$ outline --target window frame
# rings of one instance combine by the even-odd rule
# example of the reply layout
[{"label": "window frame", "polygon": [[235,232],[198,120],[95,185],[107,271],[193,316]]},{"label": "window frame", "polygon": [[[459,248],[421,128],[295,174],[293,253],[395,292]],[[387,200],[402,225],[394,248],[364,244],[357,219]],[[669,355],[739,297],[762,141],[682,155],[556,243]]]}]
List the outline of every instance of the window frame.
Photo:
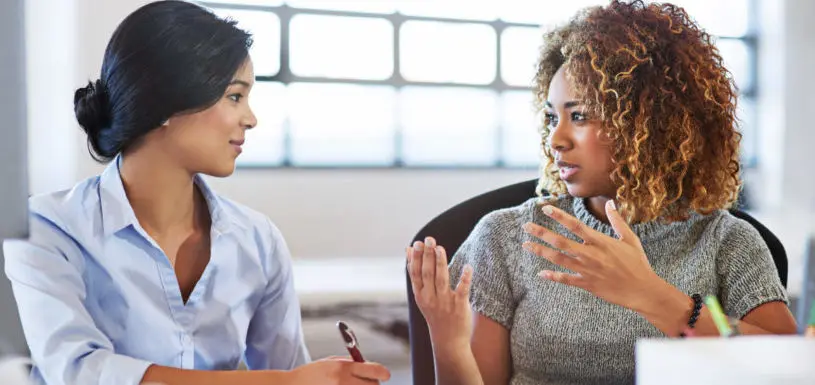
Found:
[{"label": "window frame", "polygon": [[[215,1],[201,1],[197,3],[209,9],[270,12],[276,14],[280,22],[280,53],[278,73],[272,76],[256,76],[256,82],[277,82],[287,86],[292,83],[333,83],[363,85],[376,85],[393,87],[397,94],[405,86],[432,87],[453,87],[479,89],[495,91],[500,99],[505,91],[532,91],[532,88],[507,84],[502,78],[502,33],[509,27],[540,28],[540,24],[509,22],[498,19],[491,21],[407,15],[399,13],[380,13],[303,8],[295,8],[284,3],[280,5],[264,5],[219,3]],[[293,17],[300,14],[348,17],[375,18],[389,21],[393,27],[393,72],[388,79],[378,80],[308,76],[295,75],[291,70],[289,56],[290,23]],[[496,38],[496,64],[493,82],[486,84],[470,84],[447,82],[408,81],[402,76],[400,61],[400,32],[402,24],[408,21],[423,21],[487,25],[494,30]],[[496,161],[488,165],[406,165],[402,158],[402,128],[400,122],[396,122],[394,140],[394,159],[389,165],[356,165],[338,164],[304,165],[292,163],[291,128],[288,118],[283,121],[283,151],[281,164],[237,164],[240,169],[381,169],[407,169],[411,170],[432,169],[490,169],[523,170],[537,169],[538,165],[507,165],[504,159],[504,125],[499,123],[495,130]],[[717,40],[734,40],[744,43],[748,51],[750,87],[739,91],[739,100],[749,99],[754,107],[752,113],[753,134],[758,135],[758,129],[755,125],[758,119],[757,107],[758,83],[758,40],[756,24],[757,0],[748,0],[748,32],[742,36],[712,36]],[[757,154],[750,158],[742,158],[742,166],[747,169],[756,169],[758,164]],[[754,147],[750,153],[758,153]]]}]

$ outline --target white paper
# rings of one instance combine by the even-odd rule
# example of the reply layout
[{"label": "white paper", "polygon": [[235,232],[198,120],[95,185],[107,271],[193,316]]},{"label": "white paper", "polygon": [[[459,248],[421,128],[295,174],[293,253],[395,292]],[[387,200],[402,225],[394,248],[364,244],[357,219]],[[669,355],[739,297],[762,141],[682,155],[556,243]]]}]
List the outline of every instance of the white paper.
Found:
[{"label": "white paper", "polygon": [[805,385],[815,385],[815,339],[798,336],[742,336],[727,339],[723,338],[656,339],[638,341],[636,347],[636,385],[706,384],[727,385],[780,385],[784,384]]}]

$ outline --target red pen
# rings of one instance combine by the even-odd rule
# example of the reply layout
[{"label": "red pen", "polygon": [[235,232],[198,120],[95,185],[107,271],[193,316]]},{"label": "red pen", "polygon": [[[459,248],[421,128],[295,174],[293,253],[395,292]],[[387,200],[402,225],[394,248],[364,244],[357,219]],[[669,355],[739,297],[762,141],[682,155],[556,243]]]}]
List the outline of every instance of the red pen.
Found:
[{"label": "red pen", "polygon": [[359,349],[358,344],[356,337],[354,333],[351,329],[346,323],[342,321],[338,321],[337,325],[341,335],[345,343],[347,349],[349,353],[355,362],[365,362],[365,361]]}]

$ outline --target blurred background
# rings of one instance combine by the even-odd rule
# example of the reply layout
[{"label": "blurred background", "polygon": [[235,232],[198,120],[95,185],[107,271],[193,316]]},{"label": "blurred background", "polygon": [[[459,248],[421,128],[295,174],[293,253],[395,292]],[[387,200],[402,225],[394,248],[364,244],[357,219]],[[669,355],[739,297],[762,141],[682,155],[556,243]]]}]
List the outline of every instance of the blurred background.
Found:
[{"label": "blurred background", "polygon": [[[253,57],[257,82],[250,99],[260,124],[249,132],[235,176],[211,181],[218,192],[267,214],[282,230],[294,255],[296,284],[302,302],[309,345],[314,357],[344,353],[333,323],[340,317],[356,325],[365,356],[390,365],[399,374],[393,383],[407,383],[409,375],[404,323],[407,317],[402,251],[416,232],[437,214],[467,198],[504,185],[536,177],[540,138],[532,105],[531,83],[543,28],[564,22],[581,7],[605,3],[598,0],[547,1],[533,0],[227,0],[198,2],[254,33]],[[712,34],[739,88],[746,206],[785,243],[790,263],[789,292],[797,299],[804,290],[806,244],[815,210],[815,132],[811,112],[815,107],[815,43],[815,2],[804,0],[677,0],[702,27]],[[36,194],[67,188],[103,169],[88,156],[86,142],[76,123],[71,98],[75,89],[98,76],[104,49],[118,22],[148,0],[25,0],[24,35],[27,165],[29,193]],[[0,338],[5,338],[7,350],[25,352],[5,277],[0,287]]]}]

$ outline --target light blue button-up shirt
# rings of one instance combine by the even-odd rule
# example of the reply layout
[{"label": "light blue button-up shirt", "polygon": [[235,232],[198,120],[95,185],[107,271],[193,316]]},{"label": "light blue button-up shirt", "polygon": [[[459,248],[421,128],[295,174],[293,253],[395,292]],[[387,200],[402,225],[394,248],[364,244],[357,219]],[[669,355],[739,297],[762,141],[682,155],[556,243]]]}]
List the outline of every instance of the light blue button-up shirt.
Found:
[{"label": "light blue button-up shirt", "polygon": [[294,290],[290,254],[280,232],[266,216],[216,195],[199,176],[195,182],[205,196],[212,218],[210,260],[187,302],[183,302],[174,270],[165,254],[140,226],[126,197],[116,159],[100,176],[88,179],[69,190],[30,198],[31,228],[29,240],[11,240],[4,243],[5,271],[12,284],[25,334],[35,366],[32,376],[36,382],[57,385],[113,384],[117,385],[138,384],[150,363],[186,369],[224,370],[236,369],[242,357],[250,369],[290,369],[310,361],[303,339],[299,304]]}]

